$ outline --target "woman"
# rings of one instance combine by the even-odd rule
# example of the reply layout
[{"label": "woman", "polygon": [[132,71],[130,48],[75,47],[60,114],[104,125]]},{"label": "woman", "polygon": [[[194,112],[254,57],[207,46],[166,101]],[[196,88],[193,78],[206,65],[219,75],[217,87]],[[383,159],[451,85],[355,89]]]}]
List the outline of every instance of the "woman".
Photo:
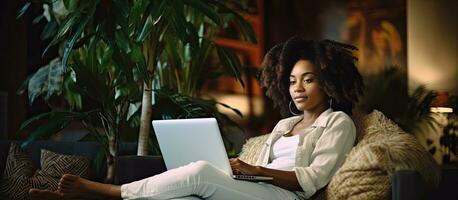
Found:
[{"label": "woman", "polygon": [[347,154],[353,146],[356,135],[355,127],[349,116],[353,106],[362,90],[362,79],[354,64],[357,59],[351,55],[354,47],[327,40],[321,41],[310,41],[297,38],[293,38],[272,48],[265,57],[263,63],[262,84],[266,89],[267,96],[271,98],[284,115],[298,115],[281,120],[276,126],[262,149],[256,165],[250,165],[238,159],[231,159],[230,163],[234,173],[275,177],[273,181],[266,183],[259,183],[235,180],[221,172],[205,161],[199,161],[142,180],[119,186],[94,182],[68,174],[62,177],[57,191],[40,190],[34,189],[30,190],[31,197],[38,199],[63,199],[97,197],[114,197],[128,199],[146,198],[155,199],[170,199],[188,196],[197,196],[208,199],[306,199],[328,183],[336,171],[343,163]]}]

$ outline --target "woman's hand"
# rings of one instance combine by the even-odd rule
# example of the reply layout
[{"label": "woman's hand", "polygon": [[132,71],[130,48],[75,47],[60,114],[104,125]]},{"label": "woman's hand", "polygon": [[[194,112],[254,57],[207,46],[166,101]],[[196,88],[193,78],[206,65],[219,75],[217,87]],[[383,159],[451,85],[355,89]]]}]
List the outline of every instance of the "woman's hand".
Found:
[{"label": "woman's hand", "polygon": [[230,160],[230,164],[234,174],[253,175],[258,175],[259,173],[258,167],[257,166],[253,166],[242,161],[237,158],[231,158]]},{"label": "woman's hand", "polygon": [[282,188],[294,191],[301,191],[303,190],[300,185],[297,179],[296,175],[294,171],[287,171],[272,169],[267,168],[259,166],[254,166],[246,163],[236,158],[230,159],[230,164],[234,174],[254,175],[263,176],[269,176],[274,178],[271,183]]}]

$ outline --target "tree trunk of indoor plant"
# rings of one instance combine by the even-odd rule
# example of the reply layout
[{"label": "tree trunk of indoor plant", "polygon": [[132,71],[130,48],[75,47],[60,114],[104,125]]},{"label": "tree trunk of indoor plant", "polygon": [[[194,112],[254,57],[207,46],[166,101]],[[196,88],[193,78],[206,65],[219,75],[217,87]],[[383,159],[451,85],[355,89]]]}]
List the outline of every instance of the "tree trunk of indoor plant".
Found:
[{"label": "tree trunk of indoor plant", "polygon": [[141,119],[140,124],[139,133],[138,146],[137,155],[141,156],[148,155],[148,151],[149,137],[151,127],[152,103],[152,94],[151,87],[152,89],[152,84],[149,80],[148,82],[144,84],[142,103]]},{"label": "tree trunk of indoor plant", "polygon": [[163,28],[163,22],[162,20],[157,24],[157,29],[149,36],[148,36],[143,45],[143,54],[146,59],[147,67],[147,76],[146,80],[143,84],[142,109],[140,119],[138,146],[137,155],[140,156],[148,155],[149,149],[150,135],[152,116],[152,104],[153,88],[152,81],[154,78],[155,69],[157,58],[155,58],[159,55],[162,48],[159,39],[160,34]]},{"label": "tree trunk of indoor plant", "polygon": [[107,171],[106,176],[104,182],[107,183],[113,183],[116,170],[119,145],[118,146],[118,141],[116,136],[110,136],[108,140],[108,151],[106,157]]}]

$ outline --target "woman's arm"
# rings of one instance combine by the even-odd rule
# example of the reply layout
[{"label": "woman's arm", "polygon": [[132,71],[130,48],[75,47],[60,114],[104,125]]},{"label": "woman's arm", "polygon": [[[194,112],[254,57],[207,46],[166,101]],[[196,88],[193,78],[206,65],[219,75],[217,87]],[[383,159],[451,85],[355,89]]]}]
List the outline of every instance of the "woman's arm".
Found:
[{"label": "woman's arm", "polygon": [[274,178],[272,184],[291,191],[303,191],[297,179],[296,175],[294,171],[286,171],[267,168],[260,166],[253,166],[242,161],[237,158],[233,158],[235,159],[230,159],[230,163],[233,170],[236,174],[252,175],[265,176],[269,176]]}]

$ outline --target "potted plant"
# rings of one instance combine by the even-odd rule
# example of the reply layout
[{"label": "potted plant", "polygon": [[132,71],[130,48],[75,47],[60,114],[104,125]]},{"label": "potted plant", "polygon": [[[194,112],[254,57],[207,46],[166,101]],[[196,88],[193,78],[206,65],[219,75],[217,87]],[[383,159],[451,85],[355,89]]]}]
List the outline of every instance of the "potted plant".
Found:
[{"label": "potted plant", "polygon": [[[49,8],[46,10],[55,11],[57,7],[65,7],[65,12],[48,12],[49,21],[42,34],[45,39],[52,39],[48,47],[63,44],[62,55],[48,65],[44,66],[26,80],[22,91],[27,91],[31,103],[40,95],[47,101],[54,96],[62,96],[66,101],[69,107],[57,109],[33,117],[24,122],[21,130],[40,119],[47,119],[47,123],[41,125],[32,132],[24,144],[57,131],[67,126],[71,121],[78,120],[82,122],[102,145],[106,154],[108,171],[105,182],[113,182],[119,143],[120,130],[132,123],[133,116],[141,112],[139,146],[149,142],[146,138],[150,133],[152,88],[159,66],[177,67],[176,63],[186,63],[189,56],[180,57],[179,49],[174,46],[177,42],[183,47],[188,46],[193,55],[200,55],[205,57],[205,53],[194,53],[208,45],[218,49],[223,65],[233,72],[234,76],[239,77],[240,71],[237,57],[228,50],[214,45],[205,28],[209,24],[216,27],[222,27],[229,20],[235,21],[251,41],[255,41],[254,32],[242,17],[219,1],[186,0],[182,1],[171,0],[151,1],[147,0],[129,1],[120,0],[72,1],[40,1]],[[26,11],[31,2],[27,2],[19,15]],[[191,93],[181,95],[182,99],[194,100],[187,97]],[[188,78],[198,75],[189,73],[183,75]],[[145,150],[139,147],[140,154],[144,154]],[[173,97],[179,95],[171,93],[167,96]],[[136,106],[142,100],[142,107]],[[173,92],[184,92],[180,89]]]}]

